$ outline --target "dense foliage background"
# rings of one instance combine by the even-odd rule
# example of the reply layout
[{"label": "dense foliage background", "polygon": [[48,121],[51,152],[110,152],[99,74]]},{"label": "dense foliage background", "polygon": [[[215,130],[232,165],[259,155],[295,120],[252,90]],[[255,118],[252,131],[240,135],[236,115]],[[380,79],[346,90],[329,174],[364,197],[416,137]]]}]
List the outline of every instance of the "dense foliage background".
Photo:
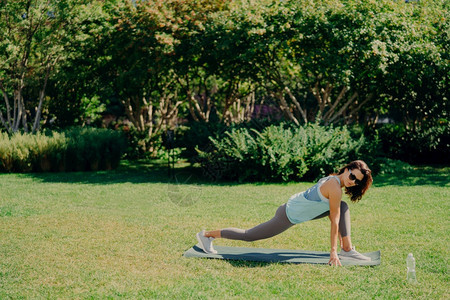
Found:
[{"label": "dense foliage background", "polygon": [[[197,150],[215,152],[224,141],[211,142],[210,137],[218,139],[230,134],[232,128],[253,128],[263,135],[268,126],[284,122],[297,131],[321,125],[326,133],[332,135],[337,126],[347,125],[353,132],[359,131],[371,143],[378,141],[379,155],[405,160],[412,163],[449,163],[450,136],[449,111],[449,1],[386,1],[329,0],[325,1],[213,0],[190,1],[182,0],[133,1],[127,0],[84,1],[66,0],[55,1],[33,0],[0,2],[0,118],[2,130],[10,135],[19,132],[38,132],[43,129],[57,130],[75,126],[105,127],[123,131],[131,142],[127,157],[157,156],[161,151],[167,130],[174,130],[184,155],[198,162]],[[289,172],[275,176],[290,177]]]}]

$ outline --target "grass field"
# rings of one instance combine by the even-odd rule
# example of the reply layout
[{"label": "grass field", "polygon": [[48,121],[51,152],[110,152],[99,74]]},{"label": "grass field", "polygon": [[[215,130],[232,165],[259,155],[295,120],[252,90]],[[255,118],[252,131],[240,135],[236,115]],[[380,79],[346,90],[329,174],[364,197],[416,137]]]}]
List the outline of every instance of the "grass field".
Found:
[{"label": "grass field", "polygon": [[[324,265],[289,265],[183,258],[182,253],[196,243],[195,233],[202,229],[215,229],[232,226],[246,228],[271,218],[277,207],[294,194],[312,185],[307,182],[283,184],[233,184],[202,181],[189,169],[176,169],[177,180],[168,181],[166,169],[133,163],[122,165],[118,170],[110,172],[82,173],[0,174],[0,299],[73,298],[232,298],[259,299],[288,298],[313,299],[319,298],[350,299],[449,299],[450,168],[422,167],[406,174],[390,174],[376,177],[374,186],[359,204],[350,204],[353,241],[359,252],[382,250],[382,265],[375,267],[332,267]],[[249,243],[225,240],[215,241],[221,245],[329,251],[329,220],[322,219],[298,225],[271,239]],[[411,251],[416,258],[418,284],[412,285],[406,282],[406,256]]]}]

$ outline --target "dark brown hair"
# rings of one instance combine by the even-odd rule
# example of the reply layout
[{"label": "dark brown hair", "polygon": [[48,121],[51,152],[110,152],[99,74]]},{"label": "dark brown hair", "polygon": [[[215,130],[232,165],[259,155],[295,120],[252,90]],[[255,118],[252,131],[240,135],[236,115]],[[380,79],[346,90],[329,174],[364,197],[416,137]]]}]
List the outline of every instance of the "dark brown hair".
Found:
[{"label": "dark brown hair", "polygon": [[338,175],[344,173],[346,169],[355,170],[353,169],[358,169],[364,176],[360,184],[350,187],[345,187],[345,194],[349,195],[351,202],[358,202],[362,197],[368,189],[369,189],[373,182],[371,171],[365,162],[361,160],[357,160],[351,162],[342,168],[338,171]]}]

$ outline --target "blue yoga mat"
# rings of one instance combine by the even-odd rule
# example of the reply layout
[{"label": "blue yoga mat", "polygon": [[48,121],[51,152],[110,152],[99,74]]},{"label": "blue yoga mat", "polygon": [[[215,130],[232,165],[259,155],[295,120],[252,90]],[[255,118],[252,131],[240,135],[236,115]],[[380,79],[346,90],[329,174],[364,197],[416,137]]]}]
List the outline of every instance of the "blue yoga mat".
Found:
[{"label": "blue yoga mat", "polygon": [[[183,256],[189,258],[209,258],[229,260],[236,260],[275,263],[310,264],[327,264],[329,260],[329,252],[310,251],[300,250],[273,249],[257,248],[232,247],[220,246],[214,246],[215,250],[219,253],[215,254],[207,254],[197,245],[196,245],[186,251]],[[341,264],[344,266],[371,266],[380,265],[381,261],[381,254],[379,250],[374,252],[362,253],[366,256],[371,257],[372,261],[363,261],[341,258]]]}]

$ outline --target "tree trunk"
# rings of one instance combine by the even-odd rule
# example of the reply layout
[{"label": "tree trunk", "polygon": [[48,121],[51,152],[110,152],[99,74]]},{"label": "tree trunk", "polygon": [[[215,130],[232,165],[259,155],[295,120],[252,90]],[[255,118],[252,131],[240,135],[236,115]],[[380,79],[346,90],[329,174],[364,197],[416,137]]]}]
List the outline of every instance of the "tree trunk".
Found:
[{"label": "tree trunk", "polygon": [[[32,128],[32,132],[35,133],[39,130],[40,124],[41,116],[43,101],[45,97],[45,92],[50,72],[52,66],[51,65],[47,65],[45,77],[44,81],[43,86],[40,92],[39,102],[38,106],[36,110],[36,114],[34,124]],[[27,132],[26,119],[24,119],[24,120],[24,127]],[[55,64],[56,62],[58,60],[55,60]]]},{"label": "tree trunk", "polygon": [[7,119],[5,120],[1,111],[0,112],[0,121],[1,121],[3,126],[5,127],[8,132],[8,133],[12,133],[12,126],[10,112],[10,106],[9,99],[3,86],[2,82],[0,80],[0,91],[2,92],[6,107],[6,117]]},{"label": "tree trunk", "polygon": [[338,112],[337,112],[328,120],[326,124],[332,123],[333,122],[338,118],[343,115],[343,114],[350,104],[358,97],[358,93],[356,92],[354,92],[352,96],[349,99],[341,108]]},{"label": "tree trunk", "polygon": [[[187,99],[189,104],[189,111],[192,117],[196,121],[202,120],[206,122],[209,122],[211,112],[214,104],[211,97],[216,91],[218,87],[214,87],[209,91],[206,85],[206,78],[198,87],[198,92],[196,93],[193,87],[190,86],[189,76],[185,76],[184,81],[178,76],[175,75],[176,79],[185,91],[187,95]],[[203,90],[203,93],[200,92]]]},{"label": "tree trunk", "polygon": [[289,89],[286,85],[284,89],[286,91],[289,96],[291,100],[294,104],[297,109],[300,113],[302,117],[305,124],[308,123],[306,112],[307,111],[303,110],[299,102],[296,98],[292,93],[290,89]]},{"label": "tree trunk", "polygon": [[285,98],[284,97],[284,93],[281,91],[280,91],[276,93],[272,93],[272,96],[279,100],[279,104],[280,108],[285,114],[288,118],[288,119],[292,121],[298,126],[300,125],[299,121],[297,119],[293,114],[290,109],[289,105],[287,103]]}]

